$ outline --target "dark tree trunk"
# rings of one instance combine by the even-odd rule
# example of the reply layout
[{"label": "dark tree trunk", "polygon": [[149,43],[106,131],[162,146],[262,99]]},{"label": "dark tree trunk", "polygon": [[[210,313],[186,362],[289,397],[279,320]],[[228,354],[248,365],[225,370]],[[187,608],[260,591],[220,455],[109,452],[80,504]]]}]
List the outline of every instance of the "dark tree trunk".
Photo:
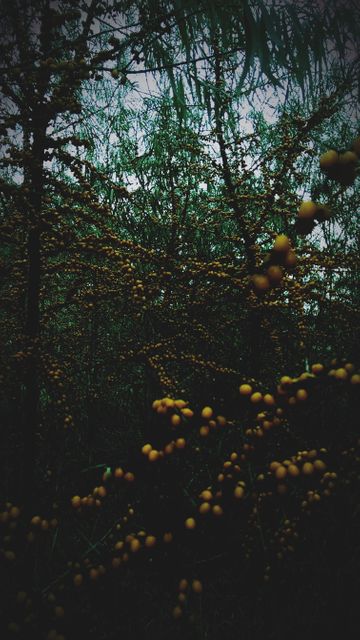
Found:
[{"label": "dark tree trunk", "polygon": [[25,394],[23,428],[23,460],[20,481],[20,498],[26,509],[29,509],[35,486],[36,436],[39,426],[39,358],[40,318],[40,284],[41,268],[40,245],[40,225],[44,178],[43,165],[45,144],[46,122],[40,121],[34,132],[33,142],[31,148],[31,165],[25,173],[25,185],[29,189],[28,206],[28,216],[29,224],[27,248],[28,256],[28,266],[25,329],[25,337],[29,353],[26,367],[25,380]]}]

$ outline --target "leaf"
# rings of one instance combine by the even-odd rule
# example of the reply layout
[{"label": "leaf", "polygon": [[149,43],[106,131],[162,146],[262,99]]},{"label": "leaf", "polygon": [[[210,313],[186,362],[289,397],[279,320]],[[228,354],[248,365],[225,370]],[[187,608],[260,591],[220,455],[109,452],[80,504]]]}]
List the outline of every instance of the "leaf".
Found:
[{"label": "leaf", "polygon": [[251,10],[245,2],[243,10],[243,16],[242,23],[244,28],[245,42],[245,57],[243,69],[239,82],[239,86],[242,86],[249,72],[251,66],[254,60],[255,41],[256,29],[256,23],[253,17]]}]

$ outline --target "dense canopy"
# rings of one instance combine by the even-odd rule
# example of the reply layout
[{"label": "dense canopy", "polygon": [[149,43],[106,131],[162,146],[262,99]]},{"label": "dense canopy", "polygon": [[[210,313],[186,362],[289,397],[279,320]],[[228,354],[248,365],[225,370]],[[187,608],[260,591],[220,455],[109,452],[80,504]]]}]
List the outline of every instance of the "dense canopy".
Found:
[{"label": "dense canopy", "polygon": [[359,310],[359,178],[360,140],[359,117],[359,9],[355,1],[149,0],[0,0],[0,343],[0,464],[1,637],[42,638],[209,638],[257,638],[348,637],[359,622],[356,587],[359,583]]}]

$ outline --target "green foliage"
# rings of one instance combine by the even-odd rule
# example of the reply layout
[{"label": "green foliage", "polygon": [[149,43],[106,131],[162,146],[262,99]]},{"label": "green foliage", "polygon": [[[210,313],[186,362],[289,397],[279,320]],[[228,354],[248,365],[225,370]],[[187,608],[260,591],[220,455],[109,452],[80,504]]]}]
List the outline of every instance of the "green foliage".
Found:
[{"label": "green foliage", "polygon": [[[355,19],[342,3],[209,2],[204,0],[89,2],[63,2],[2,2],[1,81],[0,311],[1,453],[0,558],[3,565],[1,581],[6,590],[1,617],[4,634],[69,640],[73,637],[140,637],[233,638],[240,627],[250,638],[299,637],[332,628],[337,622],[328,612],[338,597],[348,620],[357,609],[350,587],[342,595],[331,587],[334,573],[357,580],[358,404],[359,221],[357,59],[353,54],[359,37]],[[336,171],[323,170],[318,157],[335,148]],[[317,623],[306,594],[311,580],[314,600],[323,602]],[[311,200],[312,219],[300,222],[300,203]],[[183,576],[198,585],[179,594],[178,583]],[[210,507],[202,507],[201,491],[211,487]]]}]

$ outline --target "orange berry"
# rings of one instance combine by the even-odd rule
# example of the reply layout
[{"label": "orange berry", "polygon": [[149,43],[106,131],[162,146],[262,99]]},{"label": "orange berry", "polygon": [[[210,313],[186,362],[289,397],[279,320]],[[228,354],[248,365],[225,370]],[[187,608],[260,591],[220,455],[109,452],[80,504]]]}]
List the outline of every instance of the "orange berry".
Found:
[{"label": "orange berry", "polygon": [[263,292],[269,289],[270,285],[270,282],[268,277],[264,275],[260,274],[256,274],[252,276],[252,281],[255,288],[257,292]]},{"label": "orange berry", "polygon": [[299,468],[294,464],[290,464],[287,469],[288,472],[290,476],[295,477],[297,477],[300,473]]},{"label": "orange berry", "polygon": [[203,408],[201,412],[201,417],[205,419],[209,419],[211,418],[213,414],[213,410],[211,407],[207,406]]},{"label": "orange berry", "polygon": [[208,513],[210,511],[211,507],[210,503],[208,502],[204,502],[200,505],[199,509],[199,513],[204,514]]},{"label": "orange berry", "polygon": [[204,425],[200,427],[199,432],[202,437],[205,437],[209,435],[210,430],[209,426],[205,425]]},{"label": "orange berry", "polygon": [[73,582],[74,586],[79,587],[80,587],[83,582],[83,575],[81,574],[76,574],[73,579]]},{"label": "orange berry", "polygon": [[172,453],[173,453],[175,446],[174,442],[171,442],[166,445],[164,449],[165,454],[170,455]]},{"label": "orange berry", "polygon": [[270,466],[270,470],[274,472],[277,468],[281,466],[279,462],[275,461],[271,462],[269,466]]},{"label": "orange berry", "polygon": [[318,459],[316,459],[313,464],[315,469],[320,472],[324,472],[326,469],[326,465],[322,460]]},{"label": "orange berry", "polygon": [[243,487],[241,486],[237,486],[236,488],[235,486],[234,492],[233,494],[236,499],[240,499],[244,497],[245,492]]},{"label": "orange berry", "polygon": [[152,445],[148,443],[144,445],[143,446],[141,450],[144,455],[148,455],[152,449]]},{"label": "orange berry", "polygon": [[145,539],[145,546],[148,548],[152,548],[156,543],[156,537],[152,535],[147,535]]},{"label": "orange berry", "polygon": [[287,470],[285,466],[281,465],[275,470],[275,477],[280,480],[281,479],[285,478],[287,474]]},{"label": "orange berry", "polygon": [[241,384],[239,388],[240,394],[244,396],[248,396],[252,394],[252,389],[251,385],[247,384]]},{"label": "orange berry", "polygon": [[314,202],[310,201],[303,201],[301,205],[300,206],[298,213],[298,217],[302,219],[310,219],[314,218],[315,215],[317,210],[317,206]]},{"label": "orange berry", "polygon": [[281,266],[275,265],[271,265],[267,270],[267,276],[268,276],[271,283],[271,284],[276,285],[280,283],[282,281],[283,277],[283,270]]},{"label": "orange berry", "polygon": [[326,152],[320,156],[320,168],[325,171],[335,166],[339,161],[339,155],[335,150],[331,149]]},{"label": "orange berry", "polygon": [[290,249],[290,241],[288,237],[284,234],[279,234],[275,239],[273,248],[275,251],[282,252],[288,252]]},{"label": "orange berry", "polygon": [[308,394],[306,390],[304,389],[298,389],[296,393],[296,398],[300,401],[304,401],[308,398]]},{"label": "orange berry", "polygon": [[166,532],[163,537],[164,544],[165,543],[170,543],[173,539],[173,534],[170,532]]},{"label": "orange berry", "polygon": [[185,408],[186,404],[187,404],[184,400],[178,399],[179,400],[175,400],[175,406],[179,409]]},{"label": "orange berry", "polygon": [[20,510],[19,507],[15,506],[12,506],[9,511],[9,515],[11,519],[16,519],[18,518],[20,514]]},{"label": "orange berry", "polygon": [[201,581],[197,579],[194,579],[192,582],[192,590],[196,593],[201,593],[203,589]]},{"label": "orange berry", "polygon": [[305,462],[302,468],[302,473],[305,475],[310,475],[313,473],[314,469],[314,465],[310,462]]},{"label": "orange berry", "polygon": [[210,490],[204,490],[200,495],[201,498],[206,501],[210,501],[212,498],[213,497],[212,494]]},{"label": "orange berry", "polygon": [[255,392],[251,395],[250,400],[253,404],[261,403],[260,402],[262,401],[263,397],[261,393],[259,392]]},{"label": "orange berry", "polygon": [[275,404],[275,400],[273,395],[269,394],[265,394],[263,399],[265,404],[268,406],[272,406]]},{"label": "orange berry", "polygon": [[319,374],[323,372],[324,370],[324,365],[320,363],[316,363],[311,366],[312,373],[317,374]]},{"label": "orange berry", "polygon": [[159,453],[156,449],[152,449],[149,453],[148,455],[148,459],[150,462],[154,462],[158,460],[159,458]]},{"label": "orange berry", "polygon": [[297,258],[294,250],[292,249],[290,249],[286,255],[284,262],[285,266],[291,268],[295,266],[297,261]]},{"label": "orange berry", "polygon": [[177,414],[173,414],[171,417],[171,422],[173,426],[177,426],[181,423],[181,419],[179,415]]},{"label": "orange berry", "polygon": [[188,587],[188,581],[184,578],[180,580],[179,585],[178,587],[179,591],[186,591]]},{"label": "orange berry", "polygon": [[136,553],[141,548],[141,544],[139,540],[135,538],[136,539],[131,540],[130,544],[130,548],[133,553]]},{"label": "orange berry", "polygon": [[340,368],[335,371],[335,378],[339,380],[346,380],[348,377],[348,373],[345,368]]}]

